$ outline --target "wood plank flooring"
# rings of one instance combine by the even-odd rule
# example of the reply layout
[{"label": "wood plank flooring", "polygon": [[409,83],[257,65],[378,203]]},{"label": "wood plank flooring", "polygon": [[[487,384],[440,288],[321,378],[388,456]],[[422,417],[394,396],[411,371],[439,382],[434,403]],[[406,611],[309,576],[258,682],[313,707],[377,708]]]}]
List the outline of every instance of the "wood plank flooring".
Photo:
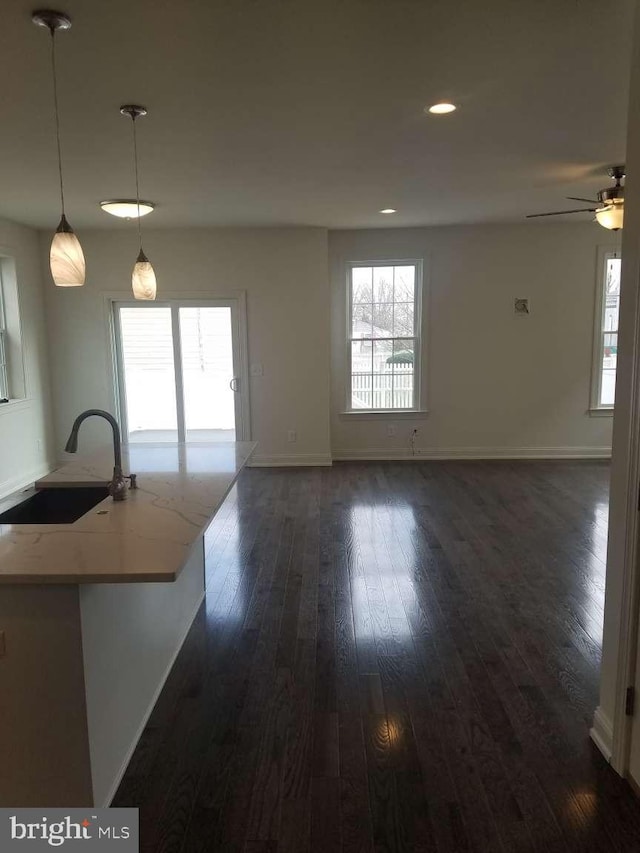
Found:
[{"label": "wood plank flooring", "polygon": [[587,737],[598,695],[607,527],[608,465],[602,462],[497,462],[342,463],[330,469],[255,469],[245,471],[207,534],[207,595],[138,746],[112,805],[140,807],[142,850],[146,853],[369,853],[373,851],[510,853],[640,851],[640,804]]}]

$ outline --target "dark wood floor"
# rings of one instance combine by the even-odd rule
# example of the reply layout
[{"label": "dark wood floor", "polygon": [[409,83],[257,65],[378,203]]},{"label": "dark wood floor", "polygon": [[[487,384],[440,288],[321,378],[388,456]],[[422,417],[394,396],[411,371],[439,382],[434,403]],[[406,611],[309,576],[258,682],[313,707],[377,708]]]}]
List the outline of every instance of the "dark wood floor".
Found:
[{"label": "dark wood floor", "polygon": [[588,730],[597,701],[607,525],[608,465],[600,462],[504,462],[339,464],[332,469],[246,470],[208,534],[208,593],[112,805],[140,807],[142,851],[247,853],[405,851],[480,851],[484,853],[640,851],[640,804],[589,741]]}]

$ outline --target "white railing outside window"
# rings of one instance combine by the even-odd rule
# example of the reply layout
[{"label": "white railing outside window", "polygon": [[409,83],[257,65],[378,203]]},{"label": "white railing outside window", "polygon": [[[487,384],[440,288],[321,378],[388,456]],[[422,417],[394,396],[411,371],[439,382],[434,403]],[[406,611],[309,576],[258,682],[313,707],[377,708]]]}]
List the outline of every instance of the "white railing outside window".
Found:
[{"label": "white railing outside window", "polygon": [[381,373],[352,373],[352,404],[354,409],[411,409],[414,404],[414,396],[413,379],[414,375],[413,364],[396,364],[393,370],[388,368]]}]

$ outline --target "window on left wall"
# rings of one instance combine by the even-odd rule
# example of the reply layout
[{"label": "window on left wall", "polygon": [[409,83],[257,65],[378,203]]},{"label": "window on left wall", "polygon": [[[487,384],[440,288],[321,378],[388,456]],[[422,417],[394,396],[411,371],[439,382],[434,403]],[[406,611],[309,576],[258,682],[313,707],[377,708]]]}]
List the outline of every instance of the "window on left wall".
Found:
[{"label": "window on left wall", "polygon": [[0,263],[0,400],[4,401],[9,399],[9,385],[7,359],[7,343],[6,339],[7,335],[5,318],[2,267]]},{"label": "window on left wall", "polygon": [[26,393],[18,287],[15,262],[13,258],[0,255],[0,399],[5,401],[4,405],[27,397]]}]

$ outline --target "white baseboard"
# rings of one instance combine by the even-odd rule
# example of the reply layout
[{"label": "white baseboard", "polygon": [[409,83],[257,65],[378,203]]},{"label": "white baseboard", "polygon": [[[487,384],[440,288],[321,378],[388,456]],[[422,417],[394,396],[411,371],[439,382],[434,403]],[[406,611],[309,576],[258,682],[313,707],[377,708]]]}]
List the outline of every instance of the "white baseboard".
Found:
[{"label": "white baseboard", "polygon": [[176,649],[167,666],[163,676],[152,698],[133,740],[117,773],[110,791],[105,800],[99,807],[109,808],[134,753],[134,752],[156,704],[171,670],[179,654],[198,611],[205,597],[206,587],[199,598],[191,616],[187,621],[186,628],[180,641],[177,645]]},{"label": "white baseboard", "polygon": [[607,762],[611,760],[613,748],[613,727],[611,722],[599,705],[594,714],[593,726],[590,730],[590,737],[603,755]]},{"label": "white baseboard", "polygon": [[247,467],[285,467],[308,466],[332,466],[332,456],[329,454],[284,454],[262,455],[258,454],[251,457]]},{"label": "white baseboard", "polygon": [[413,454],[410,449],[378,448],[337,450],[333,452],[333,461],[382,460],[392,461],[409,459],[420,460],[453,460],[460,459],[481,460],[504,459],[584,459],[588,458],[607,459],[611,457],[611,447],[453,447],[451,448],[417,448]]},{"label": "white baseboard", "polygon": [[18,491],[31,485],[37,480],[49,474],[55,467],[54,463],[46,462],[41,465],[27,472],[0,482],[0,500]]}]

